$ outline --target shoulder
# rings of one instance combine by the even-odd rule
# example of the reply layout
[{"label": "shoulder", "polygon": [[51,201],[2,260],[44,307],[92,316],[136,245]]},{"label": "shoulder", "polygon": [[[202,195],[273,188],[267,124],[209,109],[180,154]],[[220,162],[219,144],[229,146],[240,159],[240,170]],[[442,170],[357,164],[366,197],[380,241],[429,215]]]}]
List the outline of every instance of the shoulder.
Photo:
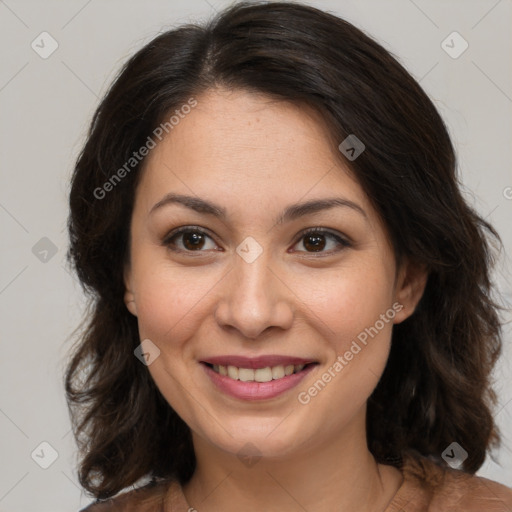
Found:
[{"label": "shoulder", "polygon": [[160,512],[164,503],[165,497],[170,484],[169,480],[159,482],[152,482],[142,487],[129,491],[121,493],[114,497],[104,500],[97,500],[78,512]]},{"label": "shoulder", "polygon": [[422,458],[408,458],[404,463],[403,470],[404,478],[411,489],[415,488],[421,491],[428,506],[425,510],[438,512],[456,510],[463,510],[467,512],[512,512],[512,489],[499,483],[458,470],[442,466],[429,459],[421,457]]}]

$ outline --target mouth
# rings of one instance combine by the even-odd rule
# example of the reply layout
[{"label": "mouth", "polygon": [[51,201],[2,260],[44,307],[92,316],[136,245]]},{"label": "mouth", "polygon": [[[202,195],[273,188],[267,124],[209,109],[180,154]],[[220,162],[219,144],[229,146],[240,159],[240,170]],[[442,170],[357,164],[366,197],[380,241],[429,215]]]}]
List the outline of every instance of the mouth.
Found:
[{"label": "mouth", "polygon": [[251,358],[230,356],[210,358],[206,361],[199,361],[210,381],[218,391],[233,398],[244,401],[267,400],[275,398],[294,388],[312,371],[318,366],[319,362],[305,359],[280,356],[266,356],[258,358]]},{"label": "mouth", "polygon": [[304,371],[310,367],[319,363],[314,362],[303,364],[293,364],[269,366],[258,368],[249,368],[230,365],[215,364],[202,362],[217,374],[236,381],[265,383],[275,380],[279,380],[294,374],[298,374]]}]

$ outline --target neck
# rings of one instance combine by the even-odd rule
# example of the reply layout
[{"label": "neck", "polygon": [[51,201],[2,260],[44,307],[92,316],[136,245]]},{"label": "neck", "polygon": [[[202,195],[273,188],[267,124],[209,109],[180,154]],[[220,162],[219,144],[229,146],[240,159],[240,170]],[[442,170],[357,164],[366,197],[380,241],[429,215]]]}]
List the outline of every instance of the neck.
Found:
[{"label": "neck", "polygon": [[298,448],[287,459],[273,459],[266,457],[243,462],[236,454],[226,453],[194,434],[193,439],[197,462],[196,470],[190,481],[182,489],[189,504],[199,512],[221,511],[225,512],[246,511],[302,511],[315,512],[348,511],[383,512],[402,482],[402,475],[396,468],[377,464],[367,447],[363,415],[335,439],[321,440],[306,447]]}]

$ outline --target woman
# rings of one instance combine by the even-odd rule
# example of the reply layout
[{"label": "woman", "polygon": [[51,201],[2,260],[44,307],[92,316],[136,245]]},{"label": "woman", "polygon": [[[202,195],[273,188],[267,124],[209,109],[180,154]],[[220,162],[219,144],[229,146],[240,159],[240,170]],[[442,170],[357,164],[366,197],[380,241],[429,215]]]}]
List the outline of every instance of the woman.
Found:
[{"label": "woman", "polygon": [[[454,150],[442,120],[423,90],[385,49],[347,22],[311,7],[290,3],[242,4],[225,10],[204,27],[187,26],[161,34],[129,60],[95,113],[88,139],[75,167],[70,198],[70,257],[86,290],[91,293],[93,309],[66,375],[66,389],[81,455],[79,482],[98,500],[85,510],[201,511],[230,510],[387,511],[512,510],[512,491],[503,485],[473,476],[499,438],[490,409],[495,401],[489,376],[502,347],[497,307],[490,297],[491,242],[498,234],[464,202],[458,187]],[[115,495],[148,477],[150,484]]]}]

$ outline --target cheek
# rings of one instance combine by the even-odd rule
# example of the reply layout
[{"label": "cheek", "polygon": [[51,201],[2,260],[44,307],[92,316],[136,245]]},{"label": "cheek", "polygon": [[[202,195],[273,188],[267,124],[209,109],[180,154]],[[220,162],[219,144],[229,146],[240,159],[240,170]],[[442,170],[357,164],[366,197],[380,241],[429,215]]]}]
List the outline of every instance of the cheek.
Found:
[{"label": "cheek", "polygon": [[143,271],[139,275],[137,290],[137,312],[140,334],[141,338],[153,339],[164,345],[165,350],[172,350],[180,345],[180,340],[185,340],[192,336],[197,327],[196,320],[200,315],[207,296],[216,282],[211,275],[196,269],[188,269],[165,263],[147,267],[152,269]]},{"label": "cheek", "polygon": [[[376,385],[386,365],[389,353],[393,321],[397,311],[393,308],[393,275],[382,261],[375,261],[367,265],[355,265],[323,280],[317,280],[313,292],[309,295],[311,308],[319,319],[316,323],[317,329],[322,329],[322,334],[329,354],[324,377],[331,382],[328,386],[322,398],[316,401],[315,407],[320,407],[322,403],[335,404],[346,411],[345,420],[366,402]],[[317,385],[310,395],[307,389],[305,399],[308,400],[324,387]]]},{"label": "cheek", "polygon": [[[376,265],[371,272],[364,272],[354,268],[335,279],[333,275],[325,283],[317,280],[313,293],[309,295],[311,308],[317,318],[315,326],[322,331],[322,335],[329,357],[316,379],[299,389],[298,400],[300,404],[311,407],[311,415],[324,418],[323,429],[339,429],[340,424],[348,423],[364,405],[375,388],[388,360],[393,322],[397,312],[392,303],[392,282],[386,272],[380,272]],[[325,407],[339,412],[334,415],[325,415]],[[328,282],[328,292],[320,293],[322,286]]]},{"label": "cheek", "polygon": [[[375,326],[376,321],[379,334],[382,330],[383,337],[388,336],[391,330],[392,322],[387,317],[383,325],[381,318],[392,307],[393,282],[389,274],[382,264],[378,265],[351,266],[335,273],[327,273],[309,282],[308,293],[304,293],[304,301],[319,320],[318,324],[323,325],[322,331],[336,349],[342,353],[346,350],[347,342],[350,346],[350,341]],[[393,317],[394,311],[388,312],[388,317]]]},{"label": "cheek", "polygon": [[194,410],[190,403],[190,396],[186,389],[190,390],[190,380],[194,370],[190,362],[194,360],[194,344],[188,342],[196,337],[200,329],[210,295],[216,281],[204,273],[198,272],[198,268],[190,269],[154,262],[152,266],[145,266],[152,271],[143,270],[138,276],[137,297],[137,315],[140,339],[149,339],[160,349],[160,356],[147,368],[154,382],[171,407],[182,417],[187,424],[194,425],[200,424],[193,414]]}]

